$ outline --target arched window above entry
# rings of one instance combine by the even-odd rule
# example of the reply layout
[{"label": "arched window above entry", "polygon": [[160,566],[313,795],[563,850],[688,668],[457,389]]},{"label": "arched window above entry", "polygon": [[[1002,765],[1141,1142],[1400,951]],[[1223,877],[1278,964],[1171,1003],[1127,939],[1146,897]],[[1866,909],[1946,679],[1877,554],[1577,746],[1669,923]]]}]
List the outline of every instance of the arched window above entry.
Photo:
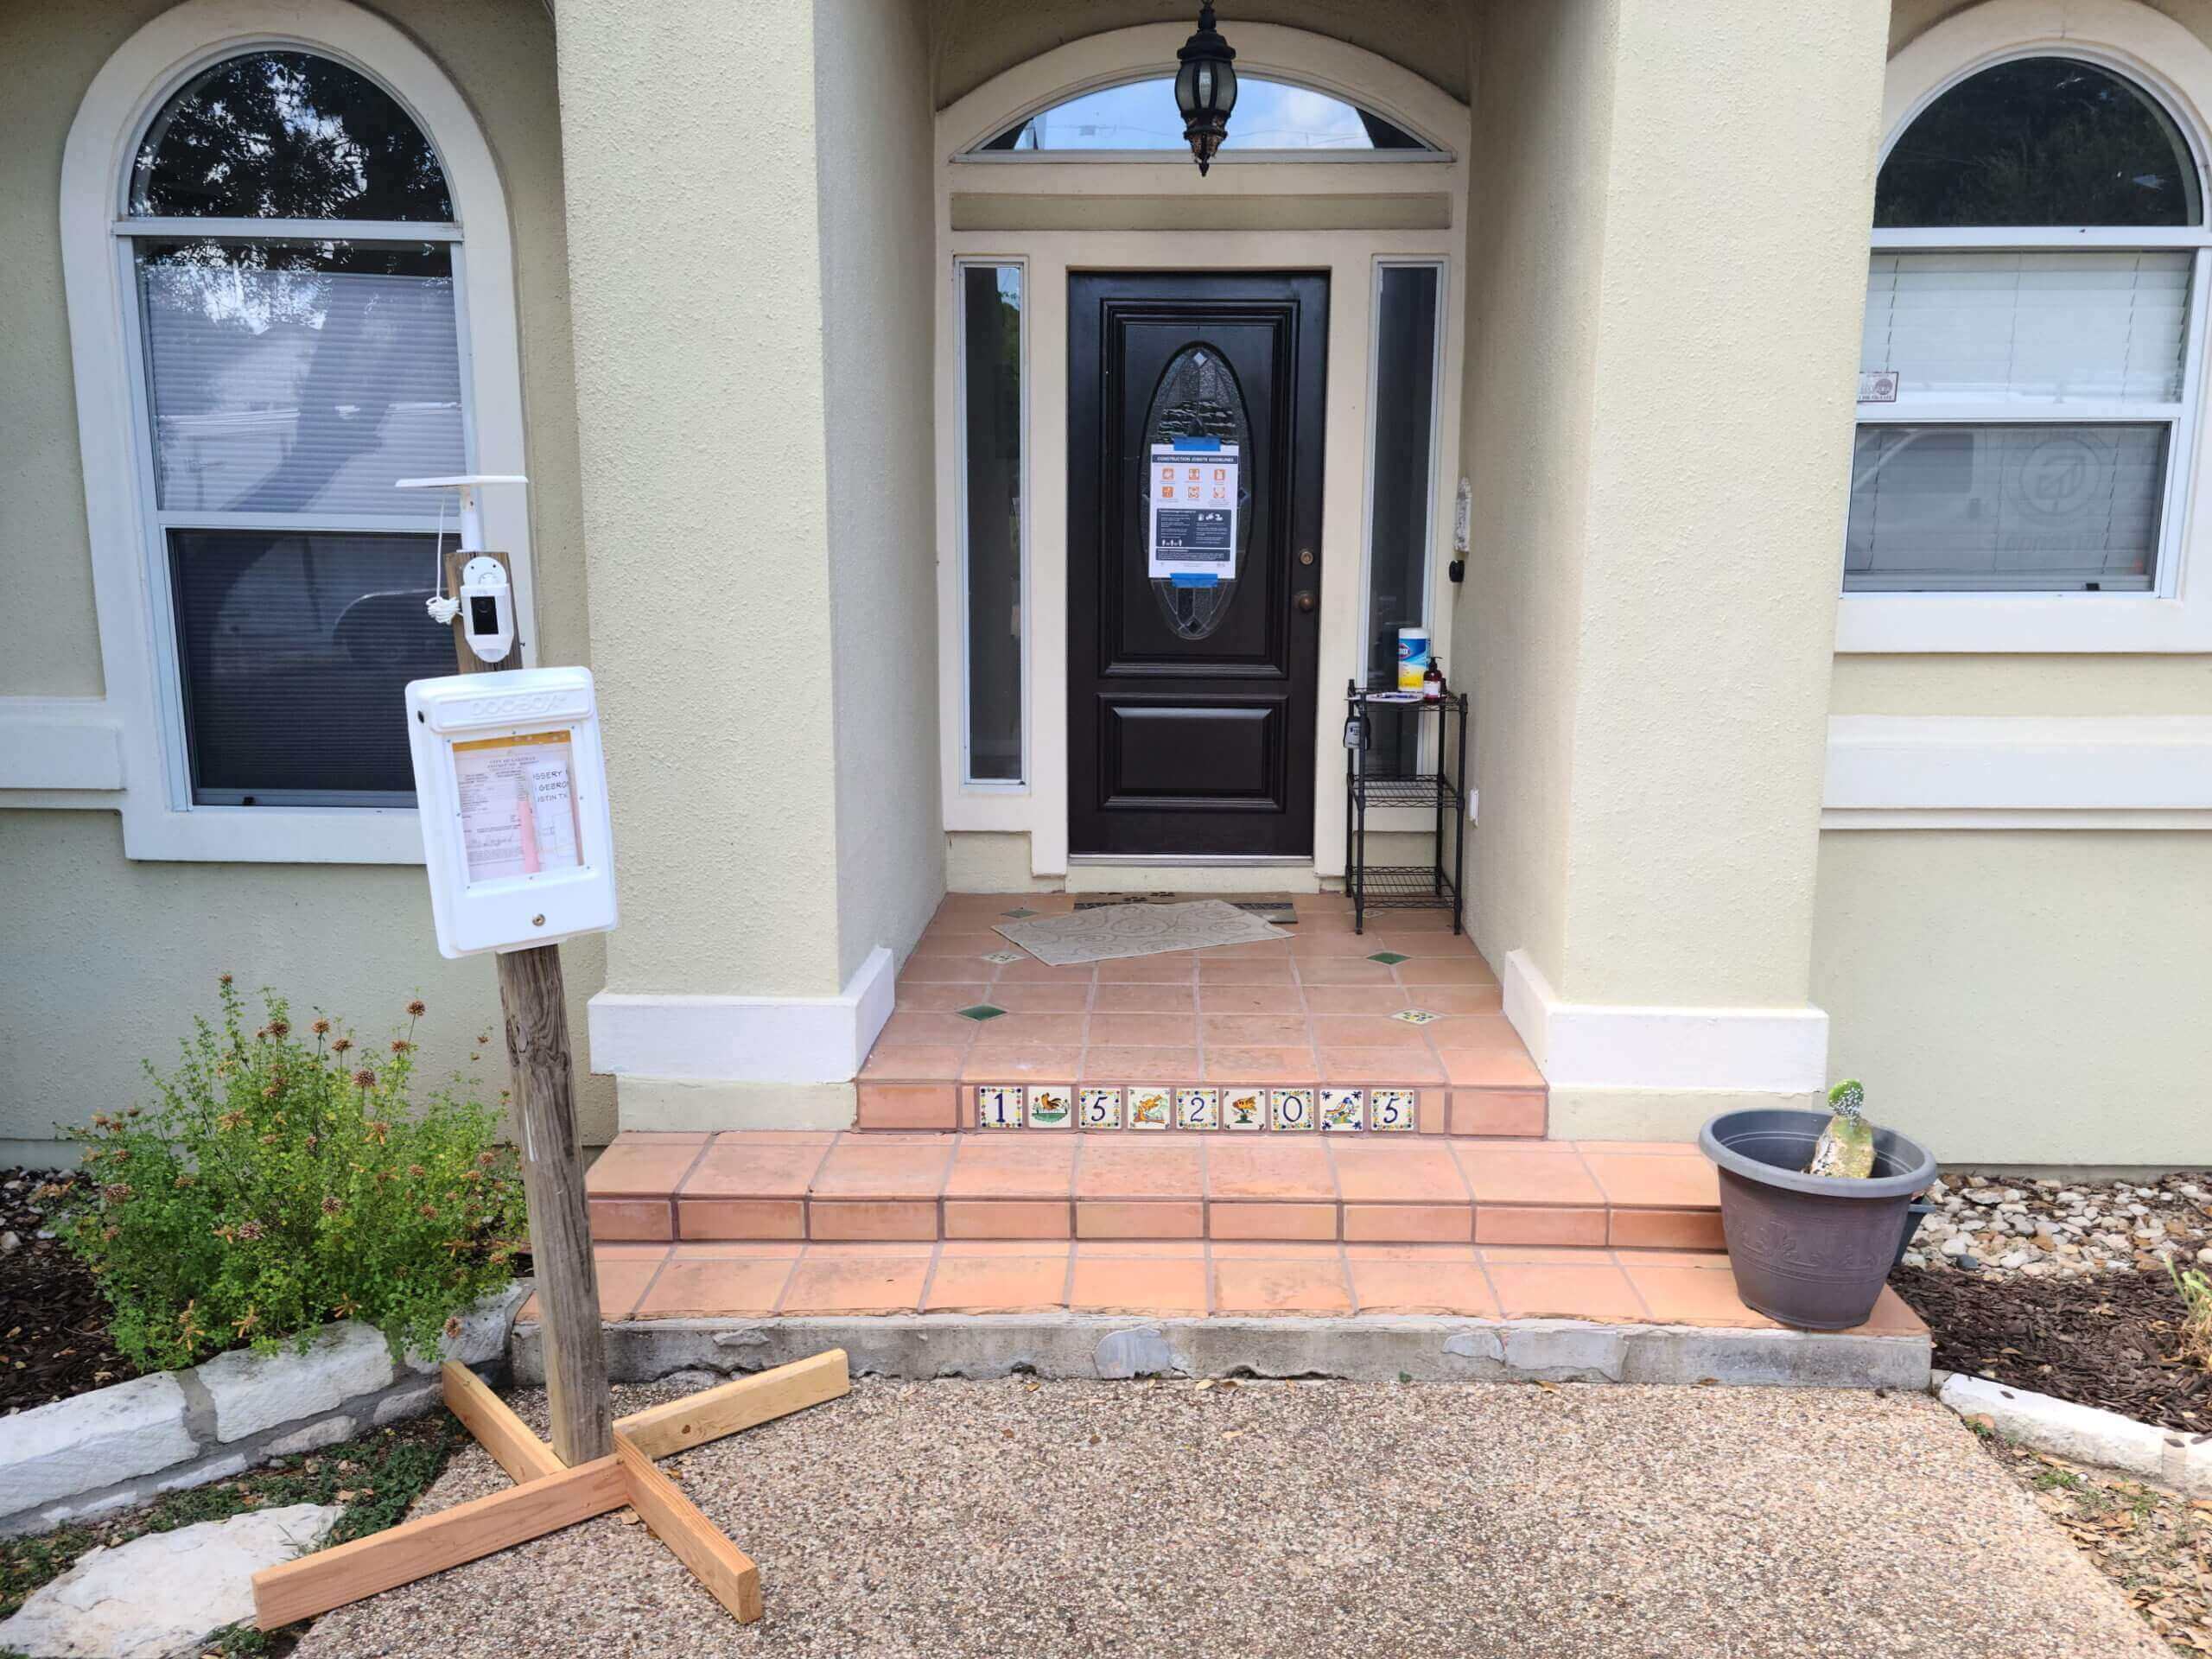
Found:
[{"label": "arched window above entry", "polygon": [[326,56],[272,48],[225,59],[184,85],[154,118],[139,147],[131,170],[130,212],[143,216],[450,222],[454,217],[443,170],[428,138],[389,93],[354,70]]},{"label": "arched window above entry", "polygon": [[[976,147],[976,153],[1091,152],[1187,154],[1172,76],[1143,79],[1088,91],[1031,115]],[[1245,76],[1239,79],[1237,101],[1223,148],[1224,151],[1350,153],[1382,150],[1433,152],[1433,147],[1400,126],[1330,93],[1277,80]]]},{"label": "arched window above entry", "polygon": [[2171,117],[2147,92],[2108,69],[2070,57],[2034,56],[2002,62],[1968,76],[1940,95],[1904,132],[1881,168],[1876,194],[1876,226],[2167,226],[2197,224],[2202,217],[2195,158]]}]

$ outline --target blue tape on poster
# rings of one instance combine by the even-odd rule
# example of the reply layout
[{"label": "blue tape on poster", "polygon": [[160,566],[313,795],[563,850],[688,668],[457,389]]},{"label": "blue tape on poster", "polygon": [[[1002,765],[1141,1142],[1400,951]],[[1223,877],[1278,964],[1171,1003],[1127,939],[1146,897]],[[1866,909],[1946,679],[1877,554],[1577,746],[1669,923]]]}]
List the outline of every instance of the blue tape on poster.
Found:
[{"label": "blue tape on poster", "polygon": [[1223,445],[1217,438],[1208,436],[1195,437],[1179,437],[1173,440],[1173,448],[1179,452],[1218,452]]},{"label": "blue tape on poster", "polygon": [[1211,588],[1219,585],[1220,577],[1211,573],[1174,573],[1168,578],[1172,586],[1179,588]]}]

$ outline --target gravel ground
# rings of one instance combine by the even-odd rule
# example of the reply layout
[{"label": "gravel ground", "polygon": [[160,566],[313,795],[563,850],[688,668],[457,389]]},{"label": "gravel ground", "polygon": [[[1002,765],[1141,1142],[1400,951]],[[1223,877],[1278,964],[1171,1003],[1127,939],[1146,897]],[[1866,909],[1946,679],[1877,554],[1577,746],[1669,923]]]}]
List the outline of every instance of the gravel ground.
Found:
[{"label": "gravel ground", "polygon": [[2169,1264],[2212,1263],[2212,1171],[2178,1172],[2152,1181],[2080,1181],[1986,1176],[1952,1170],[1930,1188],[1926,1198],[1935,1209],[1923,1219],[1904,1264],[1913,1267],[1976,1268],[2036,1276],[2072,1277],[2129,1268],[2164,1272]]},{"label": "gravel ground", "polygon": [[[328,1615],[299,1647],[300,1659],[551,1659],[569,1655],[798,1656],[1327,1655],[1747,1659],[1770,1655],[1994,1659],[2146,1659],[2167,1650],[1953,1415],[1928,1396],[1748,1389],[1035,1382],[861,1382],[851,1395],[664,1464],[761,1567],[768,1617],[737,1627],[642,1528],[610,1516]],[[435,1508],[498,1489],[505,1478],[474,1447],[459,1455],[424,1503]],[[618,1389],[621,1411],[684,1390]],[[542,1422],[542,1395],[522,1395],[517,1408]]]}]

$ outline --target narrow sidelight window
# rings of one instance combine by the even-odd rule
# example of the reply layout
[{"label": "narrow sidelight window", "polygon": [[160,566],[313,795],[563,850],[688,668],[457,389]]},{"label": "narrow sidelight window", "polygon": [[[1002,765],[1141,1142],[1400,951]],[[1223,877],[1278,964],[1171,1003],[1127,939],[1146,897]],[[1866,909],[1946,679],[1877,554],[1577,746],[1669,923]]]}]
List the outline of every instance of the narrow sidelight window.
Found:
[{"label": "narrow sidelight window", "polygon": [[[1363,667],[1370,689],[1387,689],[1395,683],[1398,629],[1429,623],[1429,551],[1434,509],[1434,454],[1442,267],[1435,264],[1380,265],[1376,306]],[[1380,709],[1374,722],[1374,760],[1378,769],[1415,770],[1418,719],[1398,711]]]},{"label": "narrow sidelight window", "polygon": [[1024,269],[1017,264],[963,264],[957,267],[960,317],[962,480],[960,524],[965,658],[964,782],[997,784],[1024,782],[1023,682],[1024,478],[1023,427]]}]

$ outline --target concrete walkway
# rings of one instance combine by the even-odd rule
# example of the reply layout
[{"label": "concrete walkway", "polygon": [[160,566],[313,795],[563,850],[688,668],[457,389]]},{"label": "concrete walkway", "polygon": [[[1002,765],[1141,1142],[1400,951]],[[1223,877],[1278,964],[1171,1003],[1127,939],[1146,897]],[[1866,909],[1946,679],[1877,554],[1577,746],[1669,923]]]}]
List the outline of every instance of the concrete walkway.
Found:
[{"label": "concrete walkway", "polygon": [[[1760,1659],[1769,1655],[1993,1659],[2152,1659],[2166,1651],[1956,1419],[1925,1395],[1628,1387],[1028,1382],[858,1383],[854,1395],[664,1464],[761,1567],[768,1617],[738,1627],[640,1528],[606,1518],[327,1616],[299,1649],[300,1659],[553,1659],[569,1655],[1048,1656],[1151,1653],[1258,1659],[1303,1655]],[[505,1483],[486,1456],[469,1449],[425,1500],[442,1508]],[[617,1390],[623,1411],[687,1390],[664,1386]],[[542,1397],[524,1395],[516,1406],[542,1423]]]}]

